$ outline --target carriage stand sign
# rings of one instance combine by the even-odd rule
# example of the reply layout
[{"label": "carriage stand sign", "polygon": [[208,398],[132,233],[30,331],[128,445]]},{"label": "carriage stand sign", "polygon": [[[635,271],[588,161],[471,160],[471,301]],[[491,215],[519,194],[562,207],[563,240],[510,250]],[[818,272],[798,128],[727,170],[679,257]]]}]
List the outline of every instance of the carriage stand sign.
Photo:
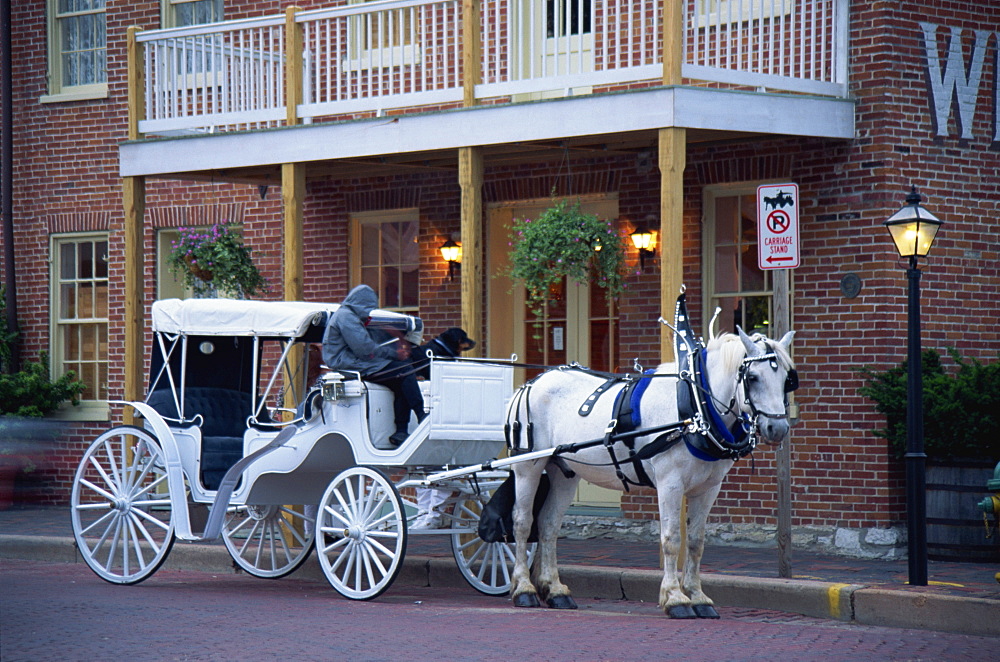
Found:
[{"label": "carriage stand sign", "polygon": [[793,183],[760,185],[757,190],[758,246],[758,265],[761,270],[794,268],[800,265],[799,241],[798,186]]}]

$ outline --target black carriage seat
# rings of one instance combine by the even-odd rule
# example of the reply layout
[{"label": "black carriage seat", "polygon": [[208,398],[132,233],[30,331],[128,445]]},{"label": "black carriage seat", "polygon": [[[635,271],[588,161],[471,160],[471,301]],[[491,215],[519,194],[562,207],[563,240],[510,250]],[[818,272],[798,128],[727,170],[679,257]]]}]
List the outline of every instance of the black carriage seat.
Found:
[{"label": "black carriage seat", "polygon": [[[202,416],[201,434],[202,438],[200,476],[202,485],[209,490],[217,490],[227,470],[243,457],[243,439],[252,402],[250,394],[237,390],[209,387],[188,387],[185,393],[185,414],[189,420],[198,414]],[[178,415],[170,389],[159,389],[149,396],[147,403],[163,416],[176,419]],[[265,423],[270,420],[265,412],[258,422]]]}]

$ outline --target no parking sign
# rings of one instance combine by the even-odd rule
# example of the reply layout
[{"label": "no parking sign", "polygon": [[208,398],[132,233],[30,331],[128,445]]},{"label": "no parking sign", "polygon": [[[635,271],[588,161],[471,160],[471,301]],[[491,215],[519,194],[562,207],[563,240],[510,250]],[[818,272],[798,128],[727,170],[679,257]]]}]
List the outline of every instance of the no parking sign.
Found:
[{"label": "no parking sign", "polygon": [[758,267],[763,270],[769,269],[792,268],[799,266],[799,244],[798,185],[793,183],[759,186],[757,191],[758,243]]}]

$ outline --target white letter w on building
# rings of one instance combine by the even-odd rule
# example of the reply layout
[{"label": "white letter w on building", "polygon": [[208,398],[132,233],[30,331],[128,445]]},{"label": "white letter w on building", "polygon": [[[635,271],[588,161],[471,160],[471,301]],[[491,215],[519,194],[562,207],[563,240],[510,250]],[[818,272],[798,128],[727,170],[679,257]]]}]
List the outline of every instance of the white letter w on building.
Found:
[{"label": "white letter w on building", "polygon": [[948,136],[948,122],[953,99],[957,96],[961,139],[973,139],[972,126],[988,40],[992,32],[976,29],[971,65],[966,68],[961,39],[961,28],[953,27],[947,49],[947,61],[942,75],[937,38],[937,24],[922,22],[927,63],[927,72],[930,84],[936,125],[936,136]]}]

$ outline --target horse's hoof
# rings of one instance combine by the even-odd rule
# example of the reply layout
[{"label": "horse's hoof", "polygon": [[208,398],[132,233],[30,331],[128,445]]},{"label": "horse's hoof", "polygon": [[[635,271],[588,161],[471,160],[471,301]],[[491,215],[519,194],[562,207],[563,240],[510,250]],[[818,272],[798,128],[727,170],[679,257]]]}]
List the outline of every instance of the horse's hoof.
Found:
[{"label": "horse's hoof", "polygon": [[714,607],[714,605],[704,604],[693,605],[693,611],[698,618],[705,619],[719,619],[720,615]]},{"label": "horse's hoof", "polygon": [[519,607],[536,608],[541,606],[541,604],[536,593],[523,593],[513,597],[513,603],[515,607]]},{"label": "horse's hoof", "polygon": [[691,605],[675,605],[666,608],[666,615],[672,619],[694,619],[698,617]]},{"label": "horse's hoof", "polygon": [[561,595],[557,596],[551,597],[546,601],[549,608],[558,609],[577,609],[578,607],[573,598],[569,595]]}]

